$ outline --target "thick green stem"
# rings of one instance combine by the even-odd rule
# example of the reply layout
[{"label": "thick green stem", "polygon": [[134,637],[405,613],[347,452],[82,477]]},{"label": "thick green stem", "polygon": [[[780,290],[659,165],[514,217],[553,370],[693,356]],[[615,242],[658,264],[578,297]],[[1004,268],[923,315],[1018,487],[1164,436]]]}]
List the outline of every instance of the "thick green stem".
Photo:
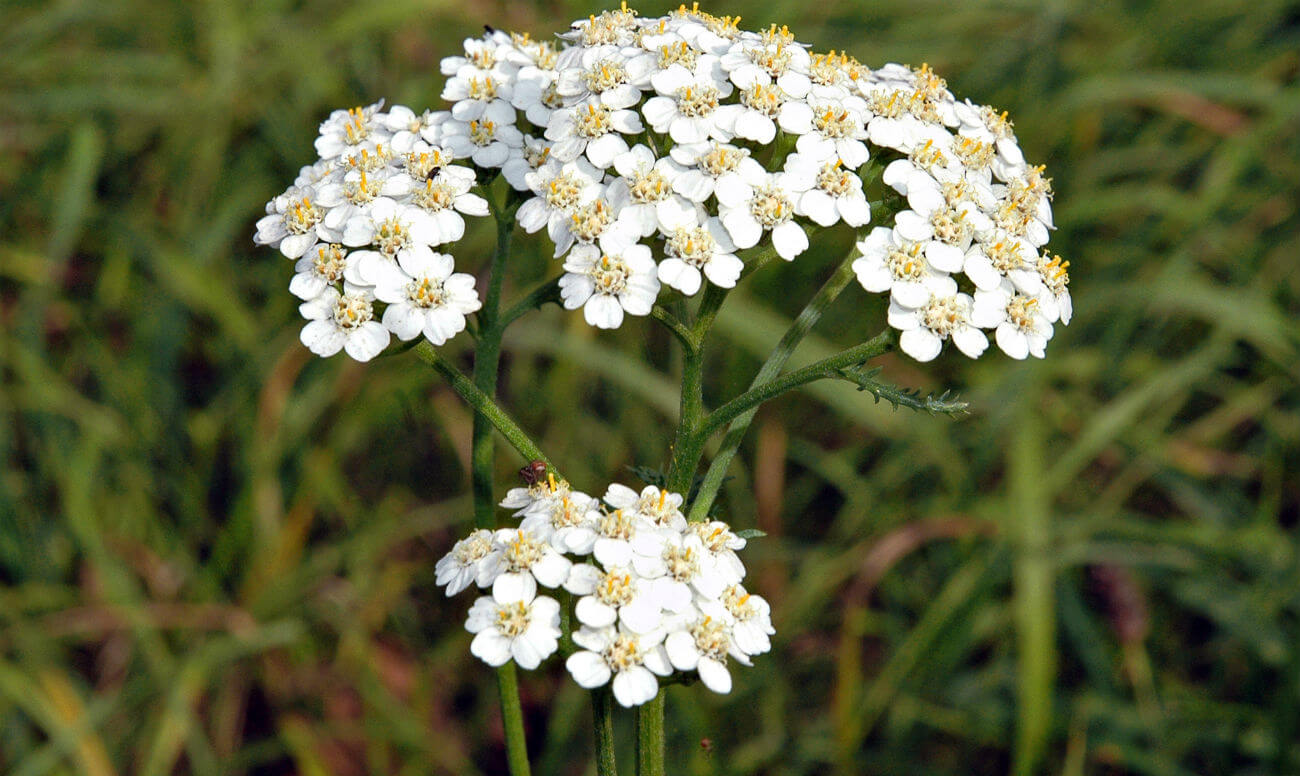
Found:
[{"label": "thick green stem", "polygon": [[530,772],[530,764],[528,758],[522,710],[518,689],[517,669],[513,662],[508,662],[497,670],[508,766],[512,776],[527,776]]},{"label": "thick green stem", "polygon": [[665,738],[664,734],[665,690],[661,688],[655,698],[638,708],[637,713],[637,734],[636,747],[638,776],[665,776]]},{"label": "thick green stem", "polygon": [[594,734],[596,749],[597,776],[617,776],[612,715],[613,698],[609,687],[601,687],[593,690],[592,695],[594,726]]},{"label": "thick green stem", "polygon": [[[852,269],[853,252],[851,251],[832,276],[826,281],[801,312],[764,363],[750,385],[750,390],[774,379],[781,371],[797,346],[818,321],[824,312],[855,276]],[[706,518],[723,480],[727,469],[757,411],[755,406],[736,417],[731,424],[716,455],[708,468],[688,514],[688,520],[701,521]]]}]

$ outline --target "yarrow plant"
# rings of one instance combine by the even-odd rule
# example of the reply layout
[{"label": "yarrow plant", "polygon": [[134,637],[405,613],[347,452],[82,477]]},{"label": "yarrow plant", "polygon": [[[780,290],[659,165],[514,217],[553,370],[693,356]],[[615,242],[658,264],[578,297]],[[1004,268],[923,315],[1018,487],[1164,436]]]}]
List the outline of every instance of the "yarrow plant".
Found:
[{"label": "yarrow plant", "polygon": [[[918,362],[936,359],[949,341],[963,356],[979,358],[993,340],[1008,357],[1042,357],[1056,327],[1072,317],[1067,263],[1046,248],[1053,225],[1051,180],[1024,158],[1006,112],[955,97],[929,66],[865,66],[844,52],[815,52],[784,26],[744,31],[738,19],[684,7],[663,17],[643,18],[625,5],[578,21],[552,41],[490,29],[441,62],[446,109],[420,111],[381,103],[333,112],[320,126],[316,161],[267,206],[253,239],[295,261],[289,291],[301,301],[302,343],[319,356],[343,353],[358,361],[408,349],[446,378],[475,411],[472,473],[476,528],[436,565],[437,582],[451,595],[478,588],[466,620],[473,655],[498,670],[510,768],[515,776],[529,772],[515,672],[560,660],[575,683],[593,692],[599,774],[614,774],[612,705],[637,708],[637,773],[664,774],[664,684],[697,684],[721,694],[743,679],[732,671],[771,649],[771,611],[762,597],[746,590],[741,552],[757,532],[737,531],[714,516],[719,485],[760,403],[819,379],[843,379],[896,406],[954,415],[967,405],[947,395],[925,396],[887,384],[868,363],[895,346]],[[681,407],[668,467],[641,490],[611,483],[598,497],[574,489],[495,397],[502,334],[510,324],[548,303],[558,303],[598,329],[615,329],[643,317],[668,328],[683,350]],[[800,260],[822,233],[848,230],[858,238],[762,365],[748,389],[706,411],[702,379],[707,336],[727,292],[773,259]],[[863,290],[888,296],[879,306],[887,326],[877,336],[799,370],[783,371],[789,355],[826,309],[855,279]],[[505,281],[532,258],[511,250],[515,230],[546,233],[554,276],[504,308]],[[492,477],[494,429],[531,463],[499,504]],[[486,266],[456,248],[474,221],[492,216],[498,245]],[[437,348],[467,331],[475,342],[473,375],[466,375]],[[707,441],[725,435],[702,477],[697,477]]]}]

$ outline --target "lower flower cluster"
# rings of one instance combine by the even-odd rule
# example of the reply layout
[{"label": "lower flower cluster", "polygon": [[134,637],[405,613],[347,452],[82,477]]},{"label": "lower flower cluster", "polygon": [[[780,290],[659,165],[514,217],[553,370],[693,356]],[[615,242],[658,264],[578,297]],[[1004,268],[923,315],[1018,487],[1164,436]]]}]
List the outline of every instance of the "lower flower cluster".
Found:
[{"label": "lower flower cluster", "polygon": [[563,590],[575,597],[572,613],[575,628],[565,666],[578,684],[589,689],[610,685],[615,699],[625,707],[643,704],[656,696],[662,678],[697,678],[712,691],[727,694],[732,686],[729,662],[749,665],[751,656],[769,651],[772,629],[769,603],[741,586],[746,571],[737,554],[747,543],[723,521],[688,522],[681,510],[683,496],[649,485],[639,492],[613,483],[599,500],[549,476],[529,486],[510,490],[501,504],[522,520],[517,528],[479,529],[457,543],[436,565],[437,581],[450,597],[472,585],[491,592],[472,604],[465,627],[474,635],[470,651],[489,665],[500,666],[512,660],[521,668],[533,669],[560,649],[562,603],[544,592]]}]

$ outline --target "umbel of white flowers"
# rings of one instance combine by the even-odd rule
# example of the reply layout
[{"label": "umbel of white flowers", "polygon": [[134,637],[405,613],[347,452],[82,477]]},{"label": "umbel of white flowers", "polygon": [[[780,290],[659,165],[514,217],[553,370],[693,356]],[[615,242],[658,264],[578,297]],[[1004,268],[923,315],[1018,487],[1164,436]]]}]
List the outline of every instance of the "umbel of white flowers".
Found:
[{"label": "umbel of white flowers", "polygon": [[[517,224],[530,233],[545,230],[561,263],[562,304],[599,328],[619,327],[627,316],[648,316],[660,293],[696,294],[705,283],[731,288],[744,266],[735,253],[768,240],[782,259],[793,261],[806,250],[810,230],[842,222],[860,231],[860,257],[853,266],[863,289],[889,295],[887,322],[900,331],[900,349],[921,362],[936,358],[947,340],[972,359],[985,351],[991,330],[999,347],[1013,358],[1042,357],[1055,323],[1070,322],[1067,263],[1044,249],[1053,226],[1050,182],[1041,168],[1026,164],[1006,113],[955,98],[931,68],[889,64],[873,70],[844,53],[814,53],[785,27],[746,32],[733,17],[717,17],[686,6],[661,18],[642,18],[625,6],[575,23],[554,42],[496,31],[465,41],[463,54],[441,60],[448,110],[419,112],[382,103],[334,112],[321,125],[315,148],[320,158],[268,204],[254,239],[297,261],[290,291],[302,300],[302,342],[322,357],[342,351],[364,362],[386,349],[393,334],[404,341],[422,336],[439,346],[460,331],[479,304],[472,275],[457,272],[449,247],[465,233],[465,218],[489,215],[488,203],[471,189],[498,173],[526,199],[517,211]],[[883,166],[882,181],[906,202],[891,222],[873,226],[861,175],[870,160]]]},{"label": "umbel of white flowers", "polygon": [[642,704],[657,696],[661,677],[695,675],[711,691],[727,694],[733,686],[728,664],[750,665],[750,657],[769,651],[772,628],[768,602],[741,586],[746,571],[737,554],[747,543],[720,520],[688,523],[681,510],[683,496],[650,485],[638,492],[612,483],[599,500],[550,477],[527,488],[510,489],[501,504],[522,520],[516,528],[474,530],[436,564],[436,581],[451,596],[473,585],[488,591],[471,606],[465,628],[474,635],[470,652],[494,668],[513,660],[520,668],[533,670],[560,648],[560,603],[544,591],[563,589],[576,596],[574,646],[564,663],[577,684],[588,689],[611,684],[614,698],[625,708]]}]

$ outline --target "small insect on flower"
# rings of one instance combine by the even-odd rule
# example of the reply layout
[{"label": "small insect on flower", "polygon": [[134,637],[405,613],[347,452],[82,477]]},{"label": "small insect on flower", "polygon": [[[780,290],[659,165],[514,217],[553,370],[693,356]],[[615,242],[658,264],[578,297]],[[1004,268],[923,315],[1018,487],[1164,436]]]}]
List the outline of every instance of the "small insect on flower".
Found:
[{"label": "small insect on flower", "polygon": [[533,460],[519,470],[518,474],[525,484],[530,487],[534,485],[545,477],[547,473],[547,466],[545,462],[540,460]]}]

